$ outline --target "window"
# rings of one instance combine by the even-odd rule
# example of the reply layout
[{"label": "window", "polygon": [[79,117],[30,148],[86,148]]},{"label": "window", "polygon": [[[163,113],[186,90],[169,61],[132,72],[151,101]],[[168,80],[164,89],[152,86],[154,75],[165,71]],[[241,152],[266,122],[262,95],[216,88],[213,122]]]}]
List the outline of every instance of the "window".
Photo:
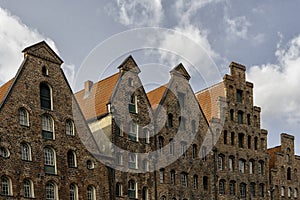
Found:
[{"label": "window", "polygon": [[252,160],[250,160],[249,165],[249,174],[253,174],[254,165],[254,161]]},{"label": "window", "polygon": [[223,155],[219,155],[218,158],[218,170],[223,170],[224,156]]},{"label": "window", "polygon": [[234,140],[235,142],[235,133],[233,132],[231,132],[231,143],[232,147],[235,143]]},{"label": "window", "polygon": [[243,112],[242,111],[238,111],[238,122],[239,124],[243,124]]},{"label": "window", "polygon": [[29,145],[30,144],[24,143],[22,143],[21,146],[21,152],[22,160],[29,161],[31,161],[31,149]]},{"label": "window", "polygon": [[87,160],[87,164],[86,162],[87,166],[87,169],[94,169],[94,164],[91,160]]},{"label": "window", "polygon": [[250,148],[251,150],[251,136],[248,136],[248,139],[247,144],[249,145],[247,145],[249,150]]},{"label": "window", "polygon": [[158,144],[160,153],[162,153],[162,151],[164,143],[164,138],[161,136],[159,136],[158,139]]},{"label": "window", "polygon": [[148,144],[150,142],[149,129],[145,128],[144,129],[144,139],[146,144]]},{"label": "window", "polygon": [[143,187],[142,192],[142,200],[148,200],[148,188],[147,187]]},{"label": "window", "polygon": [[128,104],[129,112],[132,113],[137,113],[137,97],[135,95],[131,95],[130,98],[130,103]]},{"label": "window", "polygon": [[229,164],[228,162],[229,171],[234,171],[234,157],[230,156],[232,157],[229,157]]},{"label": "window", "polygon": [[281,196],[284,197],[285,195],[285,189],[282,185],[281,190]]},{"label": "window", "polygon": [[170,183],[173,185],[175,185],[175,171],[173,170],[171,170],[170,175]]},{"label": "window", "polygon": [[257,127],[258,127],[258,122],[257,124],[258,120],[256,115],[254,115],[254,124],[253,125]]},{"label": "window", "polygon": [[265,144],[265,139],[263,138],[261,138],[261,148],[259,149],[264,150]]},{"label": "window", "polygon": [[186,129],[185,124],[185,118],[181,116],[180,116],[178,120],[179,120],[179,130],[185,130]]},{"label": "window", "polygon": [[87,189],[87,192],[88,200],[95,200],[96,198],[96,191],[94,186],[90,185],[89,185]]},{"label": "window", "polygon": [[71,184],[70,187],[70,200],[78,200],[78,193],[77,186],[75,184]]},{"label": "window", "polygon": [[245,198],[246,196],[246,184],[245,183],[241,183],[240,186],[240,196],[241,198]]},{"label": "window", "polygon": [[166,200],[166,196],[163,195],[160,199],[161,200]]},{"label": "window", "polygon": [[291,180],[291,169],[292,168],[288,167],[287,172],[287,180]]},{"label": "window", "polygon": [[34,193],[33,184],[31,180],[27,179],[25,179],[23,183],[24,191],[24,197],[28,198],[32,198],[34,197]]},{"label": "window", "polygon": [[48,148],[44,148],[44,169],[46,174],[56,174],[55,163],[55,153],[53,149],[46,147]]},{"label": "window", "polygon": [[122,124],[115,123],[115,127],[116,135],[121,136],[123,136],[123,132],[122,128],[119,127],[122,127]]},{"label": "window", "polygon": [[236,101],[238,102],[242,102],[242,97],[243,91],[238,89],[236,91]]},{"label": "window", "polygon": [[289,154],[286,154],[286,160],[289,164],[290,161],[290,157]]},{"label": "window", "polygon": [[137,128],[138,130],[137,124],[133,122],[131,122],[129,126],[130,130],[129,128],[129,133],[128,138],[132,141],[138,141],[138,133]]},{"label": "window", "polygon": [[201,153],[202,151],[202,155],[201,156],[203,161],[207,160],[206,159],[207,149],[206,151],[206,146],[203,146],[202,149]]},{"label": "window", "polygon": [[198,177],[199,176],[195,175],[193,177],[193,185],[194,189],[198,189]]},{"label": "window", "polygon": [[133,79],[132,78],[128,78],[128,86],[133,86]]},{"label": "window", "polygon": [[181,152],[180,152],[183,157],[186,157],[187,153],[186,150],[187,152],[187,146],[186,142],[182,142],[180,143],[181,145]]},{"label": "window", "polygon": [[257,150],[258,148],[258,138],[256,136],[254,139],[254,149]]},{"label": "window", "polygon": [[259,185],[259,195],[260,197],[264,197],[264,184],[262,183],[260,184]]},{"label": "window", "polygon": [[245,161],[240,159],[239,162],[239,172],[244,173],[245,171]]},{"label": "window", "polygon": [[224,195],[225,193],[225,180],[220,180],[219,185],[219,194]]},{"label": "window", "polygon": [[129,156],[128,167],[132,169],[137,169],[137,155],[134,153],[129,153]]},{"label": "window", "polygon": [[41,108],[46,109],[52,109],[52,103],[51,94],[51,90],[49,86],[45,83],[41,83],[40,86],[40,96]]},{"label": "window", "polygon": [[48,70],[46,66],[43,66],[42,69],[42,73],[44,76],[48,76]]},{"label": "window", "polygon": [[185,94],[178,92],[178,99],[179,105],[182,109],[184,106],[184,100]]},{"label": "window", "polygon": [[192,120],[191,124],[192,134],[195,134],[196,132],[196,124],[195,120]]},{"label": "window", "polygon": [[289,199],[291,196],[291,188],[289,186],[288,190],[288,194],[287,192]]},{"label": "window", "polygon": [[51,116],[46,114],[42,116],[42,132],[43,138],[48,139],[54,139],[54,136],[53,131],[54,133],[53,124],[53,120]]},{"label": "window", "polygon": [[19,111],[19,124],[25,126],[29,126],[29,119],[27,110],[24,108],[20,108]]},{"label": "window", "polygon": [[244,146],[244,134],[243,133],[239,133],[238,136],[238,144],[239,148],[243,148]]},{"label": "window", "polygon": [[233,196],[235,195],[235,182],[234,181],[230,181],[229,185],[230,189],[230,195]]},{"label": "window", "polygon": [[2,147],[0,147],[0,156],[4,158],[8,158],[10,154],[8,150],[6,148]]},{"label": "window", "polygon": [[263,174],[263,165],[264,165],[263,161],[259,161],[258,164],[258,174]]},{"label": "window", "polygon": [[172,128],[173,126],[173,116],[170,112],[168,115],[168,128]]},{"label": "window", "polygon": [[11,181],[8,177],[4,176],[2,176],[1,179],[1,195],[5,196],[9,196],[12,195],[12,188]]},{"label": "window", "polygon": [[232,108],[230,111],[230,120],[233,121],[234,119],[234,110]]},{"label": "window", "polygon": [[251,197],[255,197],[255,184],[256,183],[252,182],[250,184],[250,195]]},{"label": "window", "polygon": [[223,136],[224,144],[227,144],[227,133],[226,129],[223,133]]},{"label": "window", "polygon": [[208,178],[209,177],[205,176],[203,178],[203,187],[204,191],[207,191],[208,189]]},{"label": "window", "polygon": [[197,155],[197,145],[195,144],[193,144],[192,149],[192,158],[195,159]]},{"label": "window", "polygon": [[56,186],[53,182],[48,182],[46,185],[46,200],[55,200],[57,199],[57,195]]},{"label": "window", "polygon": [[187,173],[183,172],[182,174],[181,172],[181,184],[183,187],[187,187],[188,186],[187,177],[188,176]]},{"label": "window", "polygon": [[251,125],[251,119],[250,114],[247,114],[247,125]]},{"label": "window", "polygon": [[164,183],[164,178],[165,174],[164,176],[165,170],[164,169],[160,169],[160,183]]},{"label": "window", "polygon": [[70,150],[69,150],[67,154],[68,166],[70,168],[75,168],[77,166],[76,161],[76,155],[74,151]]},{"label": "window", "polygon": [[116,156],[116,164],[119,165],[123,165],[123,157],[121,153],[117,153]]},{"label": "window", "polygon": [[170,155],[174,155],[174,140],[171,138],[169,141],[169,153]]},{"label": "window", "polygon": [[122,196],[122,185],[119,183],[117,183],[116,186],[116,196],[119,196],[117,197]]},{"label": "window", "polygon": [[72,120],[68,119],[66,122],[66,133],[67,135],[71,135],[74,136],[75,135],[74,130],[74,125]]},{"label": "window", "polygon": [[144,168],[144,169],[147,173],[150,169],[149,168],[149,161],[145,159],[143,162]]},{"label": "window", "polygon": [[136,191],[136,185],[135,181],[131,180],[128,182],[128,197],[131,198],[137,198]]},{"label": "window", "polygon": [[294,191],[294,198],[297,198],[298,196],[298,189],[295,188]]}]

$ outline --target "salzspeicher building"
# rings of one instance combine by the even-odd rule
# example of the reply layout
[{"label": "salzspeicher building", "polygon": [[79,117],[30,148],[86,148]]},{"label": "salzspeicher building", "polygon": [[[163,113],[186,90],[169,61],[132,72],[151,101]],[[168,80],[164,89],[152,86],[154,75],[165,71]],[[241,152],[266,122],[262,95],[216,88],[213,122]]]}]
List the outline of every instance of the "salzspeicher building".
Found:
[{"label": "salzspeicher building", "polygon": [[131,55],[121,63],[116,73],[95,83],[86,80],[83,89],[73,94],[61,68],[62,60],[44,41],[23,49],[24,59],[15,77],[0,87],[0,199],[38,199],[55,200],[62,199],[79,200],[112,199],[173,200],[220,199],[298,199],[300,157],[295,155],[294,136],[287,134],[281,134],[281,145],[267,150],[267,131],[260,127],[260,108],[253,104],[253,84],[247,81],[245,75],[246,67],[233,61],[230,65],[230,75],[226,74],[221,82],[199,92],[194,92],[189,83],[190,75],[182,64],[175,66],[170,72],[170,81],[146,94],[139,76],[140,69]]}]

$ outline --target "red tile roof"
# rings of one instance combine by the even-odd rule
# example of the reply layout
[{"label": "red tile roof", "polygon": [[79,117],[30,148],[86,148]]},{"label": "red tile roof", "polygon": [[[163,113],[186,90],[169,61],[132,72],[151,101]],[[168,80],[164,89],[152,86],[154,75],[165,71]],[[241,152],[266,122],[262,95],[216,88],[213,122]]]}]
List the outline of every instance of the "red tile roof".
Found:
[{"label": "red tile roof", "polygon": [[214,117],[219,118],[219,109],[220,109],[217,102],[220,96],[221,97],[225,97],[225,87],[223,82],[221,82],[217,84],[204,90],[200,91],[195,94],[198,101],[202,109],[207,120],[209,121]]},{"label": "red tile roof", "polygon": [[116,73],[96,83],[91,87],[90,92],[86,93],[85,89],[84,89],[80,91],[75,94],[76,99],[84,115],[86,120],[89,120],[97,117],[107,113],[107,103],[109,103],[112,93],[113,92],[118,79],[120,75],[120,73]]},{"label": "red tile roof", "polygon": [[160,102],[167,87],[167,84],[166,84],[164,85],[163,85],[147,93],[147,97],[148,97],[150,103],[153,110],[156,110]]},{"label": "red tile roof", "polygon": [[8,91],[14,80],[15,79],[12,79],[10,80],[4,84],[0,87],[0,103],[2,103],[8,92]]}]

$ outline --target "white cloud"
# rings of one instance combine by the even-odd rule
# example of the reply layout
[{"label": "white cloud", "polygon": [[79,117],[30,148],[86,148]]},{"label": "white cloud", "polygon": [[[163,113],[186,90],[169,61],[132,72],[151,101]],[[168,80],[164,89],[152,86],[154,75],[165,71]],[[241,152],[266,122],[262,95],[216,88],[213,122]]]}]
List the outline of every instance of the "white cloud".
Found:
[{"label": "white cloud", "polygon": [[161,22],[163,14],[162,3],[161,5],[161,0],[155,0],[151,1],[145,0],[117,0],[115,5],[113,5],[110,9],[111,14],[115,15],[115,16],[120,23],[127,26],[137,27],[146,26],[159,26]]},{"label": "white cloud", "polygon": [[[5,82],[12,78],[16,73],[23,59],[23,56],[21,52],[24,48],[34,44],[43,40],[45,40],[50,47],[58,54],[59,54],[54,42],[50,39],[44,36],[37,31],[25,25],[18,17],[13,15],[7,10],[0,8],[0,53],[1,57],[0,62],[0,83]],[[68,74],[74,74],[74,67],[71,67],[71,65],[66,65],[68,70]],[[69,79],[72,77],[68,77]]]},{"label": "white cloud", "polygon": [[225,21],[227,25],[228,25],[226,30],[227,34],[230,38],[235,38],[235,37],[243,39],[247,39],[248,37],[248,29],[251,25],[251,23],[247,20],[245,16],[241,16],[234,18],[231,19],[226,16],[225,17]]},{"label": "white cloud", "polygon": [[300,128],[300,93],[299,89],[300,81],[299,77],[300,71],[300,35],[290,41],[284,48],[279,45],[275,54],[279,62],[275,64],[266,64],[259,66],[254,66],[249,69],[248,76],[249,80],[255,83],[256,87],[254,87],[255,97],[255,103],[263,108],[262,113],[262,119],[266,128],[271,129],[277,128],[282,130],[275,130],[278,131],[292,131],[294,134],[298,132]]}]

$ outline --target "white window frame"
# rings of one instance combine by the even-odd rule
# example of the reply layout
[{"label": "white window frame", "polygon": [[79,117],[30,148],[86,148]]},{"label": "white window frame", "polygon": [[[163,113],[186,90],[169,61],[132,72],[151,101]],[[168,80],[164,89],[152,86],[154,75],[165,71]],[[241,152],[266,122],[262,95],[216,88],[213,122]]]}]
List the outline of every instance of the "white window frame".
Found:
[{"label": "white window frame", "polygon": [[18,112],[19,114],[19,124],[23,126],[29,126],[29,116],[28,112],[25,108],[21,107],[23,108],[20,108]]},{"label": "white window frame", "polygon": [[135,153],[130,152],[128,155],[128,167],[132,169],[135,169],[139,168],[137,166],[138,160],[137,162],[138,158],[137,160],[137,154]]},{"label": "white window frame", "polygon": [[45,194],[46,196],[46,200],[57,200],[58,198],[57,187],[55,183],[51,181],[49,183],[48,181],[45,188],[46,194]]},{"label": "white window frame", "polygon": [[10,178],[6,176],[2,176],[1,179],[1,194],[4,196],[11,196],[13,195],[12,188],[12,183]]},{"label": "white window frame", "polygon": [[24,191],[24,197],[29,198],[34,198],[34,188],[32,180],[28,179],[24,179],[23,183]]},{"label": "white window frame", "polygon": [[78,188],[76,184],[72,183],[71,185],[70,183],[70,189],[69,187],[70,191],[69,190],[70,193],[70,200],[78,200]]},{"label": "white window frame", "polygon": [[93,185],[89,185],[87,188],[87,192],[88,200],[96,200],[96,191],[94,186]]},{"label": "white window frame", "polygon": [[74,124],[72,120],[71,119],[67,119],[66,122],[66,135],[69,135],[74,136],[75,134],[74,128]]},{"label": "white window frame", "polygon": [[245,173],[245,161],[240,159],[239,162],[239,172],[241,173]]},{"label": "white window frame", "polygon": [[31,153],[31,148],[29,144],[27,143],[21,143],[21,152],[22,160],[26,161],[30,161],[32,160]]}]

